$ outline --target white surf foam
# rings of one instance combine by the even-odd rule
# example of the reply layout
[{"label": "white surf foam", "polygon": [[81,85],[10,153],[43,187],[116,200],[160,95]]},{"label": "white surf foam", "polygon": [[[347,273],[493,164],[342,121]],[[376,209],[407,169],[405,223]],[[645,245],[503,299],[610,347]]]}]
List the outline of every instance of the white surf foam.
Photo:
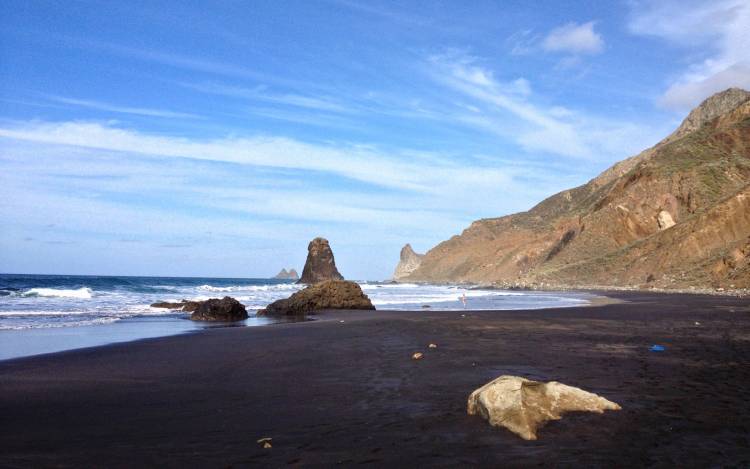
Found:
[{"label": "white surf foam", "polygon": [[69,298],[88,299],[92,298],[93,292],[90,288],[83,287],[78,289],[65,289],[43,288],[33,288],[22,292],[20,296],[25,297],[54,297]]},{"label": "white surf foam", "polygon": [[103,317],[99,318],[93,318],[85,320],[76,320],[54,323],[42,323],[31,321],[13,324],[13,325],[0,324],[0,330],[7,330],[44,329],[52,328],[51,329],[97,325],[110,324],[121,320],[123,318],[115,317]]},{"label": "white surf foam", "polygon": [[283,284],[265,285],[249,285],[243,286],[243,285],[219,287],[208,285],[203,285],[196,288],[197,290],[213,292],[227,292],[250,291],[283,291],[296,290],[301,288],[300,285],[284,283]]},{"label": "white surf foam", "polygon": [[389,283],[377,284],[361,283],[360,286],[363,290],[370,290],[381,289],[385,288],[388,289],[400,289],[417,288],[421,287],[417,284],[405,283]]}]

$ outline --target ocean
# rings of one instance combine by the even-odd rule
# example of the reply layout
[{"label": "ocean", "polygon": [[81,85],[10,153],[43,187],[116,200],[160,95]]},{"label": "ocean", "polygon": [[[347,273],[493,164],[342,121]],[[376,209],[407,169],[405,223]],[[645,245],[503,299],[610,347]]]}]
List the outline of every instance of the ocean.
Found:
[{"label": "ocean", "polygon": [[[198,331],[203,328],[228,326],[189,321],[187,314],[148,306],[156,301],[202,300],[215,297],[232,296],[244,304],[251,316],[248,320],[232,324],[233,327],[268,325],[279,320],[252,317],[257,310],[278,299],[287,297],[303,287],[287,280],[235,278],[81,276],[0,274],[0,359],[4,359],[132,340]],[[592,296],[582,293],[536,292],[475,289],[456,285],[422,285],[359,281],[363,290],[378,310],[416,310],[428,306],[433,310],[449,311],[465,309],[458,297],[467,296],[467,309],[484,310],[503,310],[579,306],[587,303]]]}]

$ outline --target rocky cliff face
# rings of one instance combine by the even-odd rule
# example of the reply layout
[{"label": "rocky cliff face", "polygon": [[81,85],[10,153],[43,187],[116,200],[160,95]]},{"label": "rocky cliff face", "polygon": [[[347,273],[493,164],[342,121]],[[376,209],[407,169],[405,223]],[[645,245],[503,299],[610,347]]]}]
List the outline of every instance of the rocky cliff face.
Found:
[{"label": "rocky cliff face", "polygon": [[617,164],[586,184],[552,196],[526,212],[503,217],[476,221],[461,234],[441,243],[426,254],[418,268],[402,280],[414,281],[464,281],[482,283],[533,285],[660,287],[665,288],[709,287],[729,289],[750,287],[750,220],[749,190],[750,180],[750,93],[735,88],[710,97],[691,113],[674,133],[652,148]]},{"label": "rocky cliff face", "polygon": [[277,275],[272,278],[276,279],[293,280],[298,280],[299,276],[296,270],[292,268],[287,271],[284,267]]},{"label": "rocky cliff face", "polygon": [[393,280],[398,281],[402,280],[417,269],[421,263],[422,254],[418,254],[411,248],[410,244],[406,244],[402,249],[400,253],[400,260],[393,275]]},{"label": "rocky cliff face", "polygon": [[338,271],[335,264],[334,256],[329,244],[328,240],[319,237],[312,240],[308,246],[308,254],[301,278],[299,279],[298,283],[311,284],[327,280],[343,280],[343,276]]}]

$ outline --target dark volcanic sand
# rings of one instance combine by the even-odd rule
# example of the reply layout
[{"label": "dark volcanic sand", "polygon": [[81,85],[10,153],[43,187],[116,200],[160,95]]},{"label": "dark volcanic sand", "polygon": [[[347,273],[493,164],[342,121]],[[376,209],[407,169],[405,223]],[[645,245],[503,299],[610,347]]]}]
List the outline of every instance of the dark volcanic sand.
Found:
[{"label": "dark volcanic sand", "polygon": [[[539,465],[627,467],[650,465],[685,467],[723,465],[748,467],[750,458],[750,306],[745,298],[613,293],[630,302],[596,307],[533,311],[479,312],[420,312],[342,312],[327,314],[314,322],[247,328],[231,328],[0,362],[0,467],[76,466],[84,467],[300,465],[451,466],[522,466]],[[503,373],[576,385],[621,404],[624,410],[602,414],[572,414],[541,429],[538,441],[528,442],[465,413],[466,399],[471,391]],[[255,441],[262,437],[273,437],[273,449],[262,449]],[[664,354],[647,351],[655,343],[668,347]],[[415,350],[426,353],[421,362],[410,359]],[[431,341],[440,347],[428,350]]]}]

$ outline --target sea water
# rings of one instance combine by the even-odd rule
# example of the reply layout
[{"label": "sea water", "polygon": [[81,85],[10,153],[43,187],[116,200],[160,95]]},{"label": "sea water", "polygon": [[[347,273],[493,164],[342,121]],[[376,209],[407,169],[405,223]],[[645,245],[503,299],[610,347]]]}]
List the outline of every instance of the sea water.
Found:
[{"label": "sea water", "polygon": [[[217,325],[190,321],[185,313],[150,307],[152,303],[160,301],[202,300],[226,296],[234,297],[245,305],[251,317],[232,326],[258,326],[273,323],[274,319],[253,317],[255,312],[276,300],[287,297],[303,287],[287,280],[263,279],[87,276],[19,275],[0,274],[0,359],[44,353],[130,340],[190,332]],[[467,309],[482,310],[532,309],[584,305],[591,297],[578,293],[529,292],[473,289],[466,286],[402,284],[358,281],[378,310],[420,310],[428,307],[432,310],[446,311],[464,309],[461,297],[465,296]]]}]

